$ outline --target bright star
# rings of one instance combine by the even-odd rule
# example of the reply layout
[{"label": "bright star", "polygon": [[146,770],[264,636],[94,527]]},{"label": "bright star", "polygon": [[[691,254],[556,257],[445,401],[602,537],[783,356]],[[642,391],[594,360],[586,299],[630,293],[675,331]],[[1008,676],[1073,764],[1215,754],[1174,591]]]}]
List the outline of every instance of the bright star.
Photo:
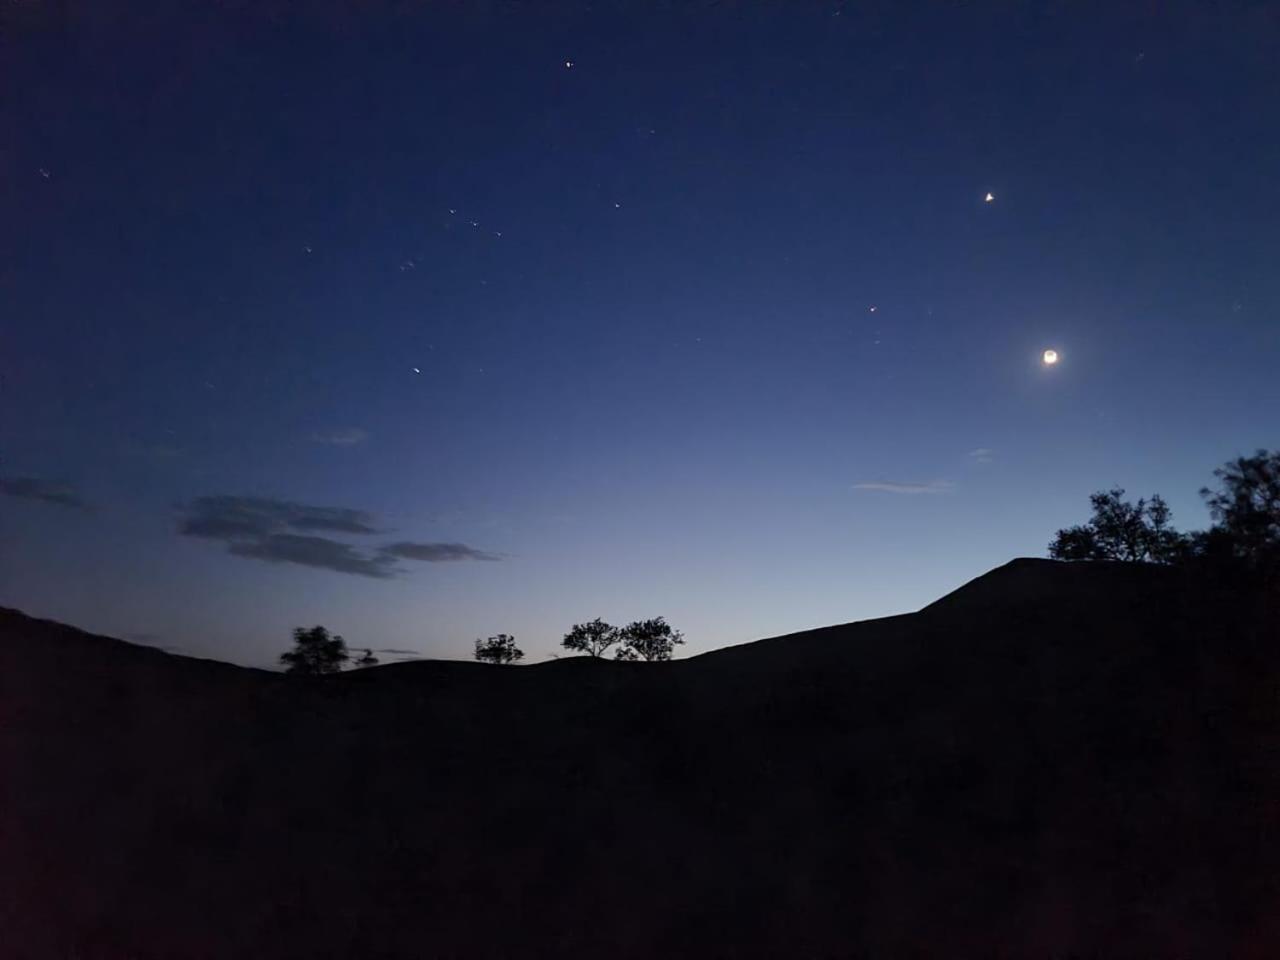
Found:
[{"label": "bright star", "polygon": [[1059,361],[1059,355],[1057,351],[1053,349],[1046,349],[1042,355],[1042,361],[1044,365],[1049,366],[1056,365]]},{"label": "bright star", "polygon": [[988,203],[993,202],[995,198],[993,193],[987,192],[984,198],[984,202]]}]

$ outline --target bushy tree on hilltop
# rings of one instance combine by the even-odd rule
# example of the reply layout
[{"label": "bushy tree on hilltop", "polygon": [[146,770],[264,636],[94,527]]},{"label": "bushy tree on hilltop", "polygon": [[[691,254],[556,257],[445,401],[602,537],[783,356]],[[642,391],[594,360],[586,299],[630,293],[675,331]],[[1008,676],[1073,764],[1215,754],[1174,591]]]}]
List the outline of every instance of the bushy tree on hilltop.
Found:
[{"label": "bushy tree on hilltop", "polygon": [[483,640],[477,639],[475,643],[474,657],[478,661],[502,665],[511,663],[523,659],[524,653],[516,645],[514,636],[505,634],[499,634]]},{"label": "bushy tree on hilltop", "polygon": [[1218,548],[1255,567],[1274,569],[1280,566],[1280,451],[1269,452],[1260,448],[1253,457],[1239,457],[1214,471],[1221,485],[1217,491],[1205,487],[1201,491],[1214,521]]},{"label": "bushy tree on hilltop", "polygon": [[621,646],[616,655],[616,659],[623,660],[667,661],[672,658],[675,645],[683,643],[683,635],[671,627],[662,616],[631,623],[620,631]]},{"label": "bushy tree on hilltop", "polygon": [[332,635],[322,626],[316,626],[309,629],[300,627],[293,630],[294,648],[282,654],[278,660],[287,667],[285,673],[295,676],[315,676],[336,673],[340,671],[350,658],[345,642],[341,636]]},{"label": "bushy tree on hilltop", "polygon": [[591,621],[573,625],[570,631],[563,638],[562,645],[565,649],[578,653],[584,653],[589,656],[598,658],[603,656],[609,648],[619,643],[622,638],[620,629],[598,618]]},{"label": "bushy tree on hilltop", "polygon": [[1059,530],[1049,547],[1050,557],[1062,560],[1112,560],[1126,562],[1174,563],[1183,557],[1188,541],[1170,525],[1171,513],[1162,497],[1154,495],[1148,500],[1140,497],[1134,504],[1124,500],[1124,488],[1114,488],[1107,491],[1098,491],[1089,497],[1094,514],[1088,523]]}]

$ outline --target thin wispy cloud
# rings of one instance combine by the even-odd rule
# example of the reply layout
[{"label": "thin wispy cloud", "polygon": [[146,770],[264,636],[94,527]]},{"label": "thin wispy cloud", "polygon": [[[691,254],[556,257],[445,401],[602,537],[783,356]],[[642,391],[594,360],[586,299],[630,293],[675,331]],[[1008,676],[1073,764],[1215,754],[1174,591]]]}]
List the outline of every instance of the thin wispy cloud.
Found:
[{"label": "thin wispy cloud", "polygon": [[993,460],[994,451],[988,448],[977,448],[970,451],[967,456],[974,462],[979,463],[989,463]]},{"label": "thin wispy cloud", "polygon": [[857,483],[852,486],[854,490],[875,491],[907,495],[929,495],[946,493],[953,489],[954,485],[951,481],[939,480],[924,482],[884,481]]},{"label": "thin wispy cloud", "polygon": [[390,579],[405,571],[400,561],[410,560],[430,563],[502,560],[502,556],[456,542],[425,542],[399,541],[379,546],[358,545],[320,534],[372,535],[382,532],[373,516],[364,510],[308,504],[271,498],[224,495],[200,497],[180,507],[178,533],[183,536],[219,541],[235,556],[280,564],[289,564],[378,579]]},{"label": "thin wispy cloud", "polygon": [[353,446],[362,443],[368,439],[368,434],[365,430],[355,427],[346,427],[332,430],[314,433],[312,438],[314,442],[335,446]]},{"label": "thin wispy cloud", "polygon": [[0,493],[8,496],[76,509],[88,509],[88,503],[68,484],[55,482],[33,477],[0,478]]},{"label": "thin wispy cloud", "polygon": [[431,563],[468,561],[497,561],[501,559],[499,555],[476,549],[465,544],[453,542],[426,543],[408,542],[397,542],[383,547],[381,552],[391,556]]}]

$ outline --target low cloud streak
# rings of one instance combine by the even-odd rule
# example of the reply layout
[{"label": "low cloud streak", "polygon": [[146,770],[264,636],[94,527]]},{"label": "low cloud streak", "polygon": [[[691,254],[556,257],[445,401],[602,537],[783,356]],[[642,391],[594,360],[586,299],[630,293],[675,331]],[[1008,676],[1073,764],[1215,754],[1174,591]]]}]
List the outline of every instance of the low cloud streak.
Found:
[{"label": "low cloud streak", "polygon": [[929,495],[947,493],[953,489],[953,483],[944,479],[924,482],[884,481],[859,483],[852,485],[855,490],[875,491],[907,495]]},{"label": "low cloud streak", "polygon": [[365,535],[379,532],[373,524],[373,518],[365,511],[344,508],[324,507],[268,498],[233,496],[207,496],[198,498],[186,506],[179,530],[183,535],[227,540],[243,537],[262,537],[291,530],[312,532],[317,531]]},{"label": "low cloud streak", "polygon": [[31,500],[76,509],[88,509],[88,505],[70,485],[33,477],[0,478],[0,493],[16,498]]},{"label": "low cloud streak", "polygon": [[346,427],[323,432],[316,432],[312,438],[314,442],[335,446],[353,446],[364,442],[368,437],[367,432],[361,428],[353,427]]},{"label": "low cloud streak", "polygon": [[286,563],[331,570],[337,572],[382,579],[395,576],[395,558],[382,554],[366,554],[350,544],[322,537],[293,534],[273,534],[262,538],[229,544],[229,552],[237,556],[248,557],[275,563]]},{"label": "low cloud streak", "polygon": [[493,562],[502,559],[499,555],[483,551],[461,543],[453,542],[421,543],[403,541],[390,544],[382,548],[382,553],[391,556],[431,563],[473,561]]}]

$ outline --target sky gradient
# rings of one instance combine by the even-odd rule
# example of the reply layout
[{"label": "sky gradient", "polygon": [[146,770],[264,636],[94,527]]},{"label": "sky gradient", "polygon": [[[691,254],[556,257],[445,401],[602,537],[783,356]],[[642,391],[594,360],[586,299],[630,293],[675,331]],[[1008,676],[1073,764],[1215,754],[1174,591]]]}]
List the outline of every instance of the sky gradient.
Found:
[{"label": "sky gradient", "polygon": [[1181,527],[1208,522],[1196,492],[1227,457],[1280,443],[1280,124],[1280,20],[1270,6],[1065,5],[1036,11],[968,5],[338,5],[286,6],[98,5],[17,0],[0,17],[0,603],[138,641],[257,666],[273,663],[295,625],[323,623],[356,645],[465,658],[475,637],[513,632],[532,661],[548,655],[573,621],[664,615],[688,635],[683,654],[826,624],[910,611],[1015,555],[1042,555],[1055,528],[1085,519],[1089,491],[1112,485],[1166,496]]}]

